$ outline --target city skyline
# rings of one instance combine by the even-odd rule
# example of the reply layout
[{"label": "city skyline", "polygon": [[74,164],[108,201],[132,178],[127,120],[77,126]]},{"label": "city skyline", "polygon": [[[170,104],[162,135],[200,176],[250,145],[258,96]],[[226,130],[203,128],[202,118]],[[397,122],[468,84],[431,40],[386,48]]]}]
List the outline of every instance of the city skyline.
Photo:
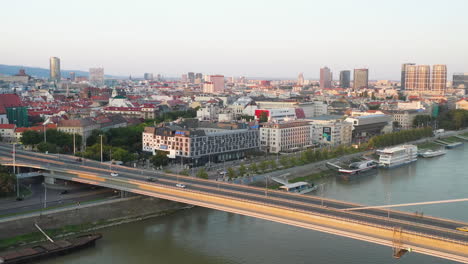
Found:
[{"label": "city skyline", "polygon": [[[437,5],[437,1],[424,1],[424,5],[420,5],[421,1],[382,3],[377,4],[371,1],[336,1],[332,3],[296,1],[287,4],[261,1],[251,3],[241,1],[233,5],[218,6],[211,1],[171,3],[167,2],[155,4],[149,1],[135,1],[130,5],[120,1],[92,3],[87,1],[67,7],[67,12],[49,13],[53,6],[61,7],[61,1],[27,1],[28,9],[23,8],[24,3],[8,2],[4,4],[5,10],[11,10],[4,15],[6,23],[0,32],[9,41],[2,44],[0,55],[2,64],[32,66],[48,68],[47,57],[60,57],[62,69],[85,70],[96,65],[102,65],[109,74],[120,76],[140,76],[147,71],[173,77],[192,71],[230,76],[272,77],[294,79],[302,71],[305,79],[318,79],[318,70],[326,64],[333,72],[357,68],[369,68],[369,79],[384,79],[399,80],[401,63],[416,61],[421,64],[448,64],[449,76],[456,72],[466,72],[468,55],[464,51],[468,39],[460,34],[468,23],[462,18],[468,4],[464,1],[451,1],[449,5]],[[431,22],[428,16],[435,13],[439,14],[437,21]],[[414,32],[414,28],[426,28],[431,34],[425,30]],[[99,19],[104,12],[108,15],[106,20]],[[447,42],[440,39],[455,39],[458,41]],[[316,35],[328,41],[317,41]],[[382,12],[388,15],[388,19],[382,18]],[[29,44],[31,39],[35,40],[34,46]],[[210,30],[217,34],[206,34]],[[33,32],[26,35],[21,32]]]}]

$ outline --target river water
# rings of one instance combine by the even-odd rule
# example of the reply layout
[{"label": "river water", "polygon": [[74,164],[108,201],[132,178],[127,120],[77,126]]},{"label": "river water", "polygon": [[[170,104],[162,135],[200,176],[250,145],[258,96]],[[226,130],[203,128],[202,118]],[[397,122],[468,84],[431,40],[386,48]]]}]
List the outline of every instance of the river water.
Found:
[{"label": "river water", "polygon": [[[391,257],[391,248],[263,220],[224,212],[201,208],[194,208],[163,217],[108,228],[101,230],[104,236],[94,247],[70,255],[41,262],[49,264],[62,263],[72,264],[101,263],[105,264],[138,263],[228,264],[261,263],[275,264],[292,263],[358,263],[363,264],[410,263],[441,264],[453,262],[419,254],[408,254],[398,261]],[[351,181],[344,181],[338,178],[329,178],[322,181],[324,185],[323,191],[316,194],[324,197],[373,205],[440,200],[468,197],[468,145],[450,151],[444,156],[428,159],[420,158],[416,163],[391,170],[380,170],[373,174],[367,175]],[[446,204],[406,207],[399,210],[424,212],[424,214],[460,220],[468,222],[468,203],[463,203]]]}]

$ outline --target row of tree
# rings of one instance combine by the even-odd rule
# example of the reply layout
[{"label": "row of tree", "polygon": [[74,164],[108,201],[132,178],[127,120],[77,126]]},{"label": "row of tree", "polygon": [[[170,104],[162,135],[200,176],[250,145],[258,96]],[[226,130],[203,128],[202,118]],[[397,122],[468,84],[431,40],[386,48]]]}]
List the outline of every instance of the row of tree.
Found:
[{"label": "row of tree", "polygon": [[371,138],[368,142],[366,147],[373,148],[377,148],[390,146],[404,143],[421,139],[427,137],[433,137],[433,131],[431,127],[425,127],[423,128],[417,128],[408,130],[404,130],[397,132],[381,135],[375,136]]},{"label": "row of tree", "polygon": [[457,130],[462,129],[468,127],[468,110],[458,109],[454,110],[452,110],[441,113],[437,120],[438,120],[439,127],[448,130]]},{"label": "row of tree", "polygon": [[39,151],[43,152],[47,151],[51,153],[72,153],[74,149],[74,142],[75,144],[75,149],[79,149],[82,139],[81,135],[75,134],[75,140],[73,139],[74,135],[54,129],[48,129],[45,133],[32,130],[27,131],[23,132],[21,139],[21,144],[28,146],[36,147]]}]

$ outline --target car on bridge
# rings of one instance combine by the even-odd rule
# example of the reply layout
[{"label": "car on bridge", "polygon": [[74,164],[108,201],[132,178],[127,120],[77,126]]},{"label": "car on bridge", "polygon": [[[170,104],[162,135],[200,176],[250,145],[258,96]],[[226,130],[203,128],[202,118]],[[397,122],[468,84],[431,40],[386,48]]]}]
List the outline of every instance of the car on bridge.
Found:
[{"label": "car on bridge", "polygon": [[112,173],[110,175],[114,177],[118,176],[118,173],[114,172],[110,172]]},{"label": "car on bridge", "polygon": [[186,185],[185,185],[181,183],[177,183],[176,186],[177,187],[182,188],[186,188]]},{"label": "car on bridge", "polygon": [[468,232],[468,226],[462,226],[464,227],[461,227],[455,228],[460,231]]},{"label": "car on bridge", "polygon": [[149,182],[153,182],[157,181],[157,179],[153,177],[148,177],[146,180]]}]

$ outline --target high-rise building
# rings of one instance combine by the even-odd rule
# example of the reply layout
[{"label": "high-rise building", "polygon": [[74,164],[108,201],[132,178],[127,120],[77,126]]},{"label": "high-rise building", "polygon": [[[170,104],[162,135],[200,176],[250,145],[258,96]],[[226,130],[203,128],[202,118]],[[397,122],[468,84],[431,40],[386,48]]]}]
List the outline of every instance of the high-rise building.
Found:
[{"label": "high-rise building", "polygon": [[345,71],[340,71],[340,87],[343,88],[350,88],[350,71],[348,70],[343,70]]},{"label": "high-rise building", "polygon": [[71,72],[69,73],[70,79],[71,81],[75,81],[76,76],[75,72]]},{"label": "high-rise building", "polygon": [[304,80],[303,73],[299,73],[297,83],[297,85],[304,85]]},{"label": "high-rise building", "polygon": [[182,74],[181,78],[181,82],[186,83],[187,81],[187,74]]},{"label": "high-rise building", "polygon": [[90,68],[89,71],[89,81],[92,83],[99,84],[103,84],[104,82],[104,68],[100,67],[98,68]]},{"label": "high-rise building", "polygon": [[415,92],[421,93],[422,92],[426,92],[430,91],[430,85],[431,87],[430,78],[430,65],[406,65],[405,84],[405,90]]},{"label": "high-rise building", "polygon": [[153,80],[153,74],[151,73],[144,73],[144,79],[147,80]]},{"label": "high-rise building", "polygon": [[468,90],[468,73],[454,73],[453,76],[453,80],[452,85],[454,88],[463,89],[463,88]]},{"label": "high-rise building", "polygon": [[356,89],[368,88],[368,69],[354,69],[354,73],[353,88]]},{"label": "high-rise building", "polygon": [[325,67],[320,69],[320,88],[331,88],[331,83],[332,79],[330,69],[327,67]]},{"label": "high-rise building", "polygon": [[193,72],[188,72],[188,80],[190,83],[194,83],[195,79],[195,73]]},{"label": "high-rise building", "polygon": [[57,57],[51,57],[50,60],[50,80],[53,81],[57,81],[57,82],[61,80],[60,60],[58,57]]},{"label": "high-rise building", "polygon": [[446,91],[447,77],[447,66],[445,65],[439,64],[437,65],[433,65],[432,68],[432,85],[431,89],[433,93],[444,95]]},{"label": "high-rise building", "polygon": [[210,81],[205,82],[203,87],[203,91],[206,93],[215,93],[219,94],[224,92],[224,76],[222,75],[210,75],[209,78],[206,78]]},{"label": "high-rise building", "polygon": [[402,64],[401,71],[401,89],[404,90],[406,89],[405,80],[406,76],[407,66],[415,65],[415,63],[404,63],[406,64]]}]

